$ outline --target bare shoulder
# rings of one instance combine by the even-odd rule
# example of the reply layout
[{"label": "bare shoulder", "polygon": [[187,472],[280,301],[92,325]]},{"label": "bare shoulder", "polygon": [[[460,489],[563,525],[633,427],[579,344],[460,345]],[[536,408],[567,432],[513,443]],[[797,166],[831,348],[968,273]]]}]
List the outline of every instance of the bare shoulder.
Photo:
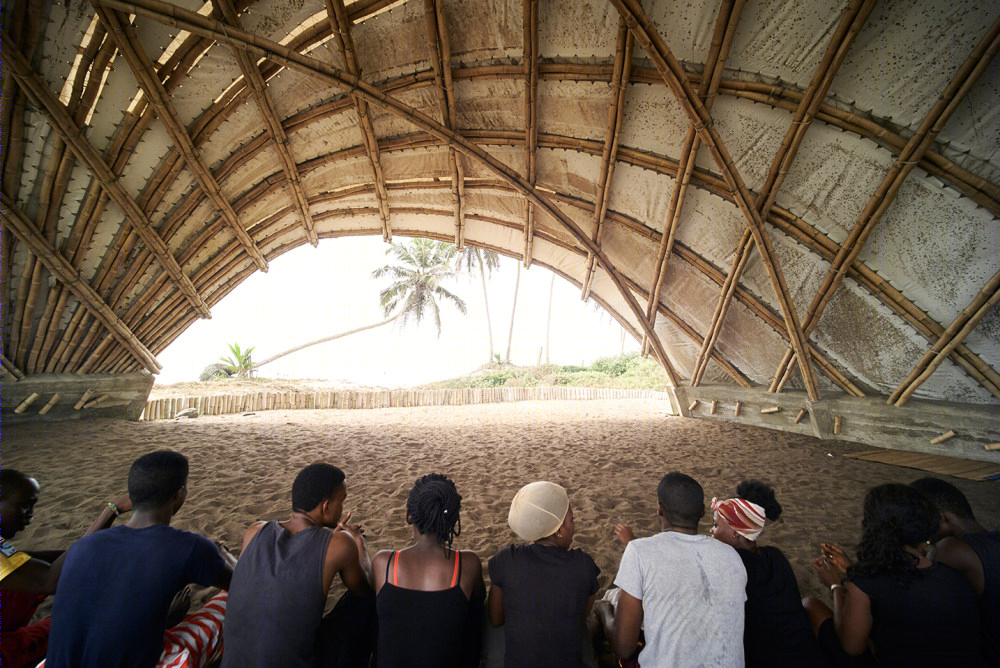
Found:
[{"label": "bare shoulder", "polygon": [[247,546],[253,538],[267,523],[267,521],[262,520],[255,522],[248,527],[243,536],[242,549],[245,550]]},{"label": "bare shoulder", "polygon": [[947,537],[938,542],[935,547],[934,556],[934,560],[951,566],[960,570],[964,569],[978,561],[978,556],[973,548],[965,542],[955,537]]}]

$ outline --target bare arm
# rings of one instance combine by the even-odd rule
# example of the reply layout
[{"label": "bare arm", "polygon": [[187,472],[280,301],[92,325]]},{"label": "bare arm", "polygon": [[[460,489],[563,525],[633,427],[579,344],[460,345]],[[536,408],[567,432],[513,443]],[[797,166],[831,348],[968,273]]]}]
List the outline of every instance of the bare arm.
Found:
[{"label": "bare arm", "polygon": [[487,602],[490,622],[495,628],[504,625],[505,617],[503,607],[503,595],[502,588],[496,585],[491,583]]},{"label": "bare arm", "polygon": [[838,568],[829,559],[819,558],[813,561],[814,570],[823,584],[832,588],[834,621],[836,631],[845,652],[853,656],[858,656],[865,651],[873,623],[870,600],[864,592],[851,582],[844,583]]},{"label": "bare arm", "polygon": [[366,572],[361,564],[359,547],[352,536],[346,531],[335,531],[329,542],[324,566],[323,583],[324,591],[329,591],[334,577],[338,572],[344,584],[353,594],[360,596],[367,596],[372,594],[371,569]]},{"label": "bare arm", "polygon": [[606,614],[602,617],[605,627],[606,636],[616,653],[619,657],[628,658],[634,653],[638,645],[643,618],[642,601],[622,590],[613,618]]},{"label": "bare arm", "polygon": [[357,546],[359,563],[364,573],[370,587],[374,588],[374,584],[373,567],[371,557],[368,552],[366,542],[364,538],[364,529],[363,524],[350,525],[348,522],[351,516],[349,512],[342,522],[339,523],[337,529],[348,533],[355,542]]}]

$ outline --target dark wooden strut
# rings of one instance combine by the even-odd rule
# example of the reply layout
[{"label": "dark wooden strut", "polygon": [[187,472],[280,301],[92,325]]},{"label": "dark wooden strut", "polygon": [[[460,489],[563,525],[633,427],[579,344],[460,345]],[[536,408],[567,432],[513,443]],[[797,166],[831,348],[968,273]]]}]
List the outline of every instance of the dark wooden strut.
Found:
[{"label": "dark wooden strut", "polygon": [[[537,96],[539,72],[538,39],[538,0],[523,0],[523,52],[522,61],[525,90],[525,130],[524,137],[527,184],[534,189],[536,177],[536,164],[538,137],[537,126]],[[533,241],[535,233],[535,222],[536,214],[534,205],[529,199],[526,203],[526,216],[524,228],[524,249],[522,255],[524,266],[529,269],[533,260]]]},{"label": "dark wooden strut", "polygon": [[[372,173],[382,226],[382,236],[385,241],[391,241],[392,235],[387,191],[381,163],[378,144],[369,111],[368,102],[362,95],[353,94],[354,103],[364,144]],[[325,0],[328,18],[342,58],[349,74],[359,79],[361,73],[351,32],[351,22],[347,15],[343,0]]]},{"label": "dark wooden strut", "polygon": [[493,172],[531,202],[564,226],[586,249],[593,252],[628,305],[634,316],[653,341],[655,353],[662,363],[670,381],[676,385],[678,378],[660,342],[651,329],[643,311],[624,284],[618,271],[606,254],[590,240],[584,232],[540,191],[528,183],[526,179],[454,130],[450,130],[425,114],[374,87],[356,76],[343,72],[332,66],[297,52],[293,49],[181,8],[154,0],[140,0],[136,2],[123,2],[119,0],[100,0],[105,6],[141,15],[200,34],[214,38],[231,46],[237,45],[291,68],[320,78],[348,92],[359,95],[424,130]]},{"label": "dark wooden strut", "polygon": [[949,355],[952,350],[965,339],[975,326],[1000,300],[1000,270],[993,276],[965,309],[957,316],[930,350],[922,356],[913,370],[889,397],[887,403],[902,406],[922,383],[927,380]]},{"label": "dark wooden strut", "polygon": [[93,0],[91,0],[96,12],[112,37],[137,80],[145,96],[175,144],[184,157],[186,165],[195,177],[204,193],[215,206],[233,234],[239,239],[245,251],[261,271],[267,272],[267,262],[241,222],[193,143],[187,130],[181,121],[159,77],[153,69],[152,64],[139,43],[133,27],[128,21],[122,21],[116,12]]},{"label": "dark wooden strut", "polygon": [[[619,141],[624,115],[625,100],[628,87],[634,41],[624,21],[620,19],[616,45],[615,62],[613,71],[605,132],[605,139],[599,180],[595,194],[594,224],[593,240],[596,245],[600,245],[612,182],[619,146]],[[588,254],[587,268],[580,297],[585,301],[589,298],[596,268],[592,254]]]},{"label": "dark wooden strut", "polygon": [[636,0],[610,0],[628,24],[637,41],[641,44],[684,110],[694,122],[704,144],[709,149],[750,229],[779,304],[792,346],[801,363],[802,374],[808,396],[813,400],[820,399],[815,375],[810,362],[810,353],[780,268],[775,259],[770,239],[744,182],[713,124],[712,118],[684,73],[680,64],[651,24]]},{"label": "dark wooden strut", "polygon": [[[428,47],[430,51],[433,72],[443,124],[451,130],[456,129],[457,123],[452,75],[449,37],[441,4],[436,0],[424,0]],[[461,158],[452,147],[449,151],[449,161],[452,179],[452,194],[455,222],[455,244],[458,249],[462,249],[464,245],[465,215],[463,206],[465,176]]]},{"label": "dark wooden strut", "polygon": [[[666,269],[674,244],[687,191],[701,142],[693,121],[689,126],[680,157],[675,184],[668,210],[664,229],[654,265],[655,269],[647,304],[647,316],[655,326],[657,307],[664,284]],[[728,55],[746,0],[726,0],[721,4],[703,74],[699,85],[698,94],[705,104],[707,110],[711,110]],[[642,353],[648,352],[648,342],[644,339],[642,343]]]},{"label": "dark wooden strut", "polygon": [[[786,134],[773,159],[767,176],[755,203],[762,219],[767,219],[777,192],[790,168],[808,128],[813,119],[846,55],[874,7],[875,0],[854,0],[844,12],[821,60],[794,114]],[[691,381],[693,387],[700,383],[707,365],[709,353],[716,343],[732,300],[732,296],[749,259],[754,240],[748,228],[743,234],[737,246],[732,266],[721,291],[707,336],[697,359]]]},{"label": "dark wooden strut", "polygon": [[20,242],[25,244],[56,278],[64,284],[73,294],[131,355],[153,374],[158,373],[162,368],[153,355],[136,336],[80,275],[75,269],[41,234],[34,224],[7,195],[2,194],[2,204],[6,223]]},{"label": "dark wooden strut", "polygon": [[[247,85],[253,90],[254,96],[270,137],[272,146],[279,155],[284,173],[287,191],[298,212],[301,225],[312,246],[318,246],[318,239],[306,195],[302,188],[300,175],[286,135],[271,97],[267,90],[267,85],[257,64],[244,49],[234,48],[234,53]],[[217,4],[228,23],[242,27],[236,10],[232,0],[217,0]]]},{"label": "dark wooden strut", "polygon": [[36,106],[43,112],[52,127],[88,168],[107,193],[124,211],[126,219],[157,259],[178,290],[182,292],[196,311],[203,317],[211,317],[207,305],[196,290],[136,202],[127,192],[97,150],[86,138],[83,128],[74,123],[65,108],[31,69],[12,40],[5,34],[0,40],[3,62],[18,81],[22,89]]},{"label": "dark wooden strut", "polygon": [[[903,183],[922,158],[959,104],[988,66],[1000,48],[1000,17],[998,17],[953,77],[917,130],[907,143],[862,212],[834,260],[810,306],[803,323],[806,333],[811,332],[816,327],[826,306],[843,281],[845,269],[853,263],[862,250],[871,232],[895,199]],[[790,356],[786,353],[776,372],[769,391],[780,391],[786,382],[792,368]]]}]

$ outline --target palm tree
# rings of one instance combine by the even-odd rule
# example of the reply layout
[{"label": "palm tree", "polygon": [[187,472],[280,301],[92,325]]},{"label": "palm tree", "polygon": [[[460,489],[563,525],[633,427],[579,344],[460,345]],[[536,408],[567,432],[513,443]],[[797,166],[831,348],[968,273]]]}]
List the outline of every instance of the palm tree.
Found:
[{"label": "palm tree", "polygon": [[491,251],[486,251],[466,245],[457,253],[456,270],[461,271],[463,266],[470,275],[474,267],[478,267],[481,278],[489,343],[489,354],[488,359],[492,362],[494,353],[494,345],[488,299],[486,278],[487,274],[491,275],[493,270],[499,269],[499,255]]},{"label": "palm tree", "polygon": [[388,324],[398,320],[404,324],[411,315],[419,323],[428,312],[433,314],[439,337],[441,331],[440,310],[437,299],[451,301],[463,315],[467,311],[465,301],[439,285],[443,281],[455,277],[455,272],[451,267],[451,261],[456,252],[453,244],[417,238],[411,240],[409,244],[393,243],[385,253],[394,255],[398,263],[386,265],[373,271],[372,278],[380,278],[389,273],[396,281],[380,292],[380,301],[386,319],[381,321],[305,343],[279,353],[253,365],[253,369],[308,347]]}]

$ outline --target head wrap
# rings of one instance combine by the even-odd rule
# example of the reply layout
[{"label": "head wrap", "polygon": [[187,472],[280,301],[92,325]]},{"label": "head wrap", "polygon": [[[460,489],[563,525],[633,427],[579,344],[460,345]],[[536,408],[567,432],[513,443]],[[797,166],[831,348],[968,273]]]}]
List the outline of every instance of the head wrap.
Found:
[{"label": "head wrap", "polygon": [[531,542],[550,536],[561,527],[569,508],[569,500],[566,490],[559,485],[544,481],[537,481],[522,487],[513,498],[507,520],[512,530],[522,539]]},{"label": "head wrap", "polygon": [[752,541],[759,536],[765,524],[766,519],[765,510],[759,505],[741,498],[734,498],[722,501],[713,497],[712,508],[715,518],[722,517],[734,531]]}]

